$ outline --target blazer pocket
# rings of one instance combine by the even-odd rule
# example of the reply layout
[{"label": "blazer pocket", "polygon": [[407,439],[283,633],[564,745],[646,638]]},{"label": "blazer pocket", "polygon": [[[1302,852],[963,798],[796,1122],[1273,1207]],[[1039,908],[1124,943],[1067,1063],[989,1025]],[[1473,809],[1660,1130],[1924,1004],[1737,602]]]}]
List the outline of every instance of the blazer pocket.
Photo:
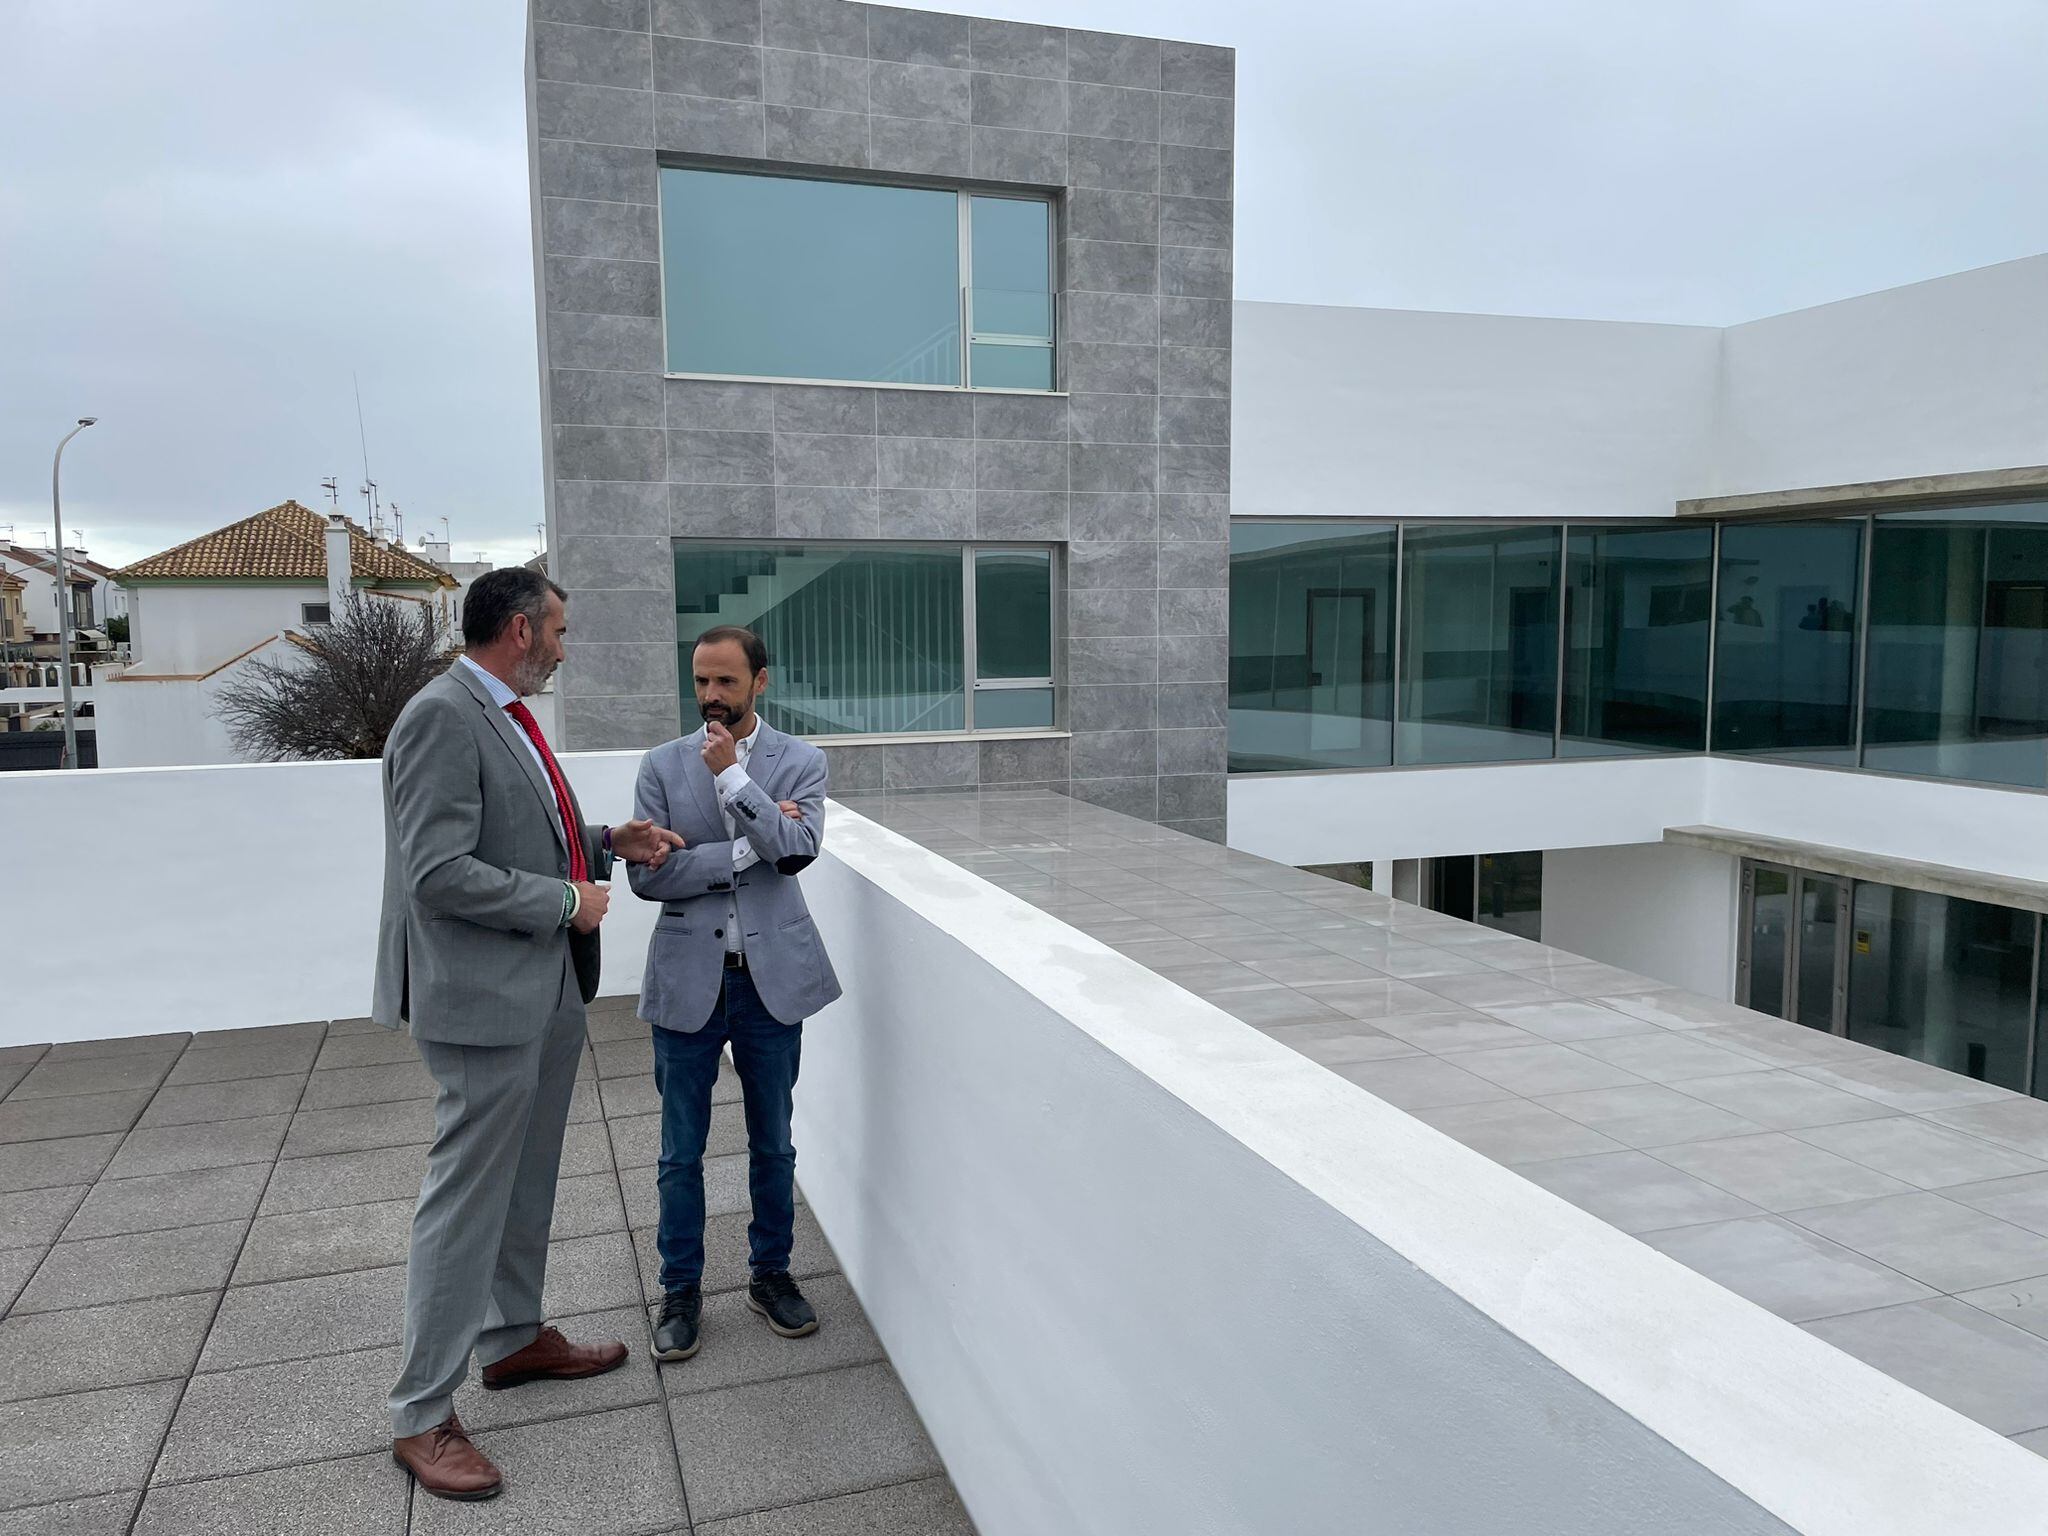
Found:
[{"label": "blazer pocket", "polygon": [[659,934],[687,935],[692,932],[692,926],[688,917],[665,915],[657,919],[654,931]]},{"label": "blazer pocket", "polygon": [[813,919],[807,912],[778,925],[779,931],[785,931],[813,925]]}]

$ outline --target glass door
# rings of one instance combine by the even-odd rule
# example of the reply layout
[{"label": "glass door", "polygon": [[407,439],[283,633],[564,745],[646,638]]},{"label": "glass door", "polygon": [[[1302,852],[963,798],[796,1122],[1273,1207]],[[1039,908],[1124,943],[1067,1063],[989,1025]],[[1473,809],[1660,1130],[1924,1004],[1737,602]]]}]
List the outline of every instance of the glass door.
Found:
[{"label": "glass door", "polygon": [[1798,928],[1794,961],[1795,983],[1795,1007],[1791,1019],[1826,1032],[1841,1034],[1844,1022],[1840,1004],[1846,993],[1846,957],[1842,940],[1847,930],[1847,882],[1834,877],[1800,873],[1797,877]]},{"label": "glass door", "polygon": [[1849,880],[1753,862],[1744,867],[1742,924],[1736,1001],[1751,1009],[1832,1033],[1843,1033],[1845,1018]]},{"label": "glass door", "polygon": [[1786,994],[1787,964],[1790,954],[1792,874],[1786,870],[1768,865],[1746,864],[1743,881],[1743,929],[1736,1001],[1741,1005],[1776,1017],[1789,1017]]}]

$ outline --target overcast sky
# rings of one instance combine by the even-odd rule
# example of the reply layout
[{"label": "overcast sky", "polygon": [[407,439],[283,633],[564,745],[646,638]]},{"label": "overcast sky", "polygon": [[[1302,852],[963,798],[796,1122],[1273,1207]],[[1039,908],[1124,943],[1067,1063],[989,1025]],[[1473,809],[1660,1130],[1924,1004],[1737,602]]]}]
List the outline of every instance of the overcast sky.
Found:
[{"label": "overcast sky", "polygon": [[[457,553],[524,558],[542,513],[519,0],[74,0],[0,3],[0,533],[47,534],[49,450],[77,414],[104,418],[66,453],[67,520],[117,564],[294,496],[312,505],[327,473],[352,492],[363,476],[351,374],[360,376],[372,471],[414,535],[450,518]],[[1721,324],[2048,251],[2048,2],[2029,0],[1019,0],[938,8],[1233,44],[1239,54],[1237,292],[1246,299]]]}]

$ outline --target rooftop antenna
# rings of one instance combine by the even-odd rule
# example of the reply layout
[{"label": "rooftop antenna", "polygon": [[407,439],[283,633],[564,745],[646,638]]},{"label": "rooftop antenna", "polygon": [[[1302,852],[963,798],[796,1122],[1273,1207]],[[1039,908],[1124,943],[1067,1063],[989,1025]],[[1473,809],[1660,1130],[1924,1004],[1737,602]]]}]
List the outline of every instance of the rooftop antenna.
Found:
[{"label": "rooftop antenna", "polygon": [[331,475],[320,479],[320,486],[329,496],[332,510],[338,511],[338,477]]},{"label": "rooftop antenna", "polygon": [[390,511],[393,519],[395,531],[395,541],[402,546],[404,536],[402,514],[395,500],[390,506]]},{"label": "rooftop antenna", "polygon": [[368,524],[373,538],[381,534],[381,510],[377,498],[377,484],[371,476],[360,390],[359,376],[352,369],[352,377],[359,430],[359,441],[363,465],[363,483],[359,492],[365,499]]}]

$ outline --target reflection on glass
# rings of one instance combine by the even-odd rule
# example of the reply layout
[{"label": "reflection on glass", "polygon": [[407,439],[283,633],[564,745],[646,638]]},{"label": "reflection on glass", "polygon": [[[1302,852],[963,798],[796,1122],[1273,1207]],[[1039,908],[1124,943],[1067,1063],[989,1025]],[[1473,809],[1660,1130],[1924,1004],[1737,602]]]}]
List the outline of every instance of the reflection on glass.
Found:
[{"label": "reflection on glass", "polygon": [[1302,866],[1305,872],[1315,873],[1362,890],[1372,890],[1372,866],[1370,862],[1358,862]]},{"label": "reflection on glass", "polygon": [[1712,748],[1717,751],[1759,753],[1819,762],[1851,762],[1854,754],[1854,672],[1862,526],[1859,521],[1727,526],[1722,531]]},{"label": "reflection on glass", "polygon": [[1425,905],[1432,910],[1469,922],[1475,920],[1477,907],[1477,860],[1472,856],[1466,855],[1428,860],[1425,875]]},{"label": "reflection on glass", "polygon": [[1802,873],[1798,878],[1799,937],[1794,1020],[1827,1033],[1833,1030],[1837,972],[1838,912],[1840,885],[1832,879]]},{"label": "reflection on glass", "polygon": [[1048,678],[1052,677],[1051,554],[1045,550],[977,550],[973,559],[976,594],[977,678],[984,679]]},{"label": "reflection on glass", "polygon": [[961,384],[959,199],[956,192],[668,167],[661,172],[662,261],[668,368],[680,372],[950,385]]},{"label": "reflection on glass", "polygon": [[1785,1016],[1785,988],[1790,922],[1790,879],[1784,870],[1760,866],[1753,870],[1746,996],[1737,1000],[1750,1009],[1776,1017]]},{"label": "reflection on glass", "polygon": [[771,725],[806,736],[956,730],[965,726],[965,646],[961,557],[958,551],[816,544],[714,545],[684,541],[675,546],[675,584],[683,684],[688,687],[690,654],[696,634],[721,623],[753,628],[768,646],[775,685],[762,701],[761,714]]},{"label": "reflection on glass", "polygon": [[1872,547],[1864,765],[1882,770],[2037,787],[2048,786],[2048,504],[1879,517]]},{"label": "reflection on glass", "polygon": [[1049,728],[1054,724],[1053,689],[1044,688],[977,689],[974,696],[974,729],[981,730]]},{"label": "reflection on glass", "polygon": [[1477,923],[1536,942],[1540,937],[1542,898],[1542,853],[1538,851],[1482,855],[1477,859]]},{"label": "reflection on glass", "polygon": [[1611,530],[1574,526],[1568,536],[1566,656],[1561,756],[1574,757],[1631,752],[1688,752],[1704,750],[1712,552],[1712,529],[1697,527]]},{"label": "reflection on glass", "polygon": [[1230,563],[1229,766],[1234,772],[1295,768],[1387,766],[1392,760],[1389,726],[1394,536],[1392,528],[1340,524],[1240,522],[1232,526]]},{"label": "reflection on glass", "polygon": [[1858,1041],[2024,1093],[2027,1041],[2032,1028],[2033,953],[2036,919],[2031,913],[1883,885],[1860,883],[1856,887],[1850,958],[1849,1035]]},{"label": "reflection on glass", "polygon": [[1440,526],[1411,528],[1405,537],[1404,604],[1397,761],[1404,764],[1497,761],[1552,757],[1556,706],[1558,529],[1554,527],[1473,529]]},{"label": "reflection on glass", "polygon": [[975,196],[970,199],[971,295],[971,381],[976,387],[1050,390],[1053,386],[1054,307],[1051,262],[1051,205],[1046,200]]}]

